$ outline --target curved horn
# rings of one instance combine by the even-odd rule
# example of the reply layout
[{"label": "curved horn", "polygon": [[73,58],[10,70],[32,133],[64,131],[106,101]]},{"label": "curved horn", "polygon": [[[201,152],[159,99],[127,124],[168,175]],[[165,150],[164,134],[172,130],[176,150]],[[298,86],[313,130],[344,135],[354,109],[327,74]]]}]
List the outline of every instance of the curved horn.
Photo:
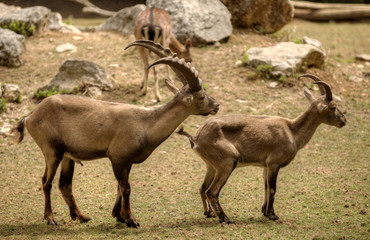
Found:
[{"label": "curved horn", "polygon": [[331,89],[329,85],[322,81],[315,81],[314,84],[322,85],[324,88],[326,93],[325,96],[326,94],[326,99],[327,101],[331,101],[333,98],[332,99],[332,94]]},{"label": "curved horn", "polygon": [[[172,56],[175,57],[176,55],[176,53],[171,52],[171,50],[167,48],[165,48],[161,45],[150,40],[138,40],[136,41],[131,43],[125,47],[125,50],[133,46],[138,46],[146,48],[151,51],[158,55],[161,58]],[[177,69],[170,66],[171,68],[176,74],[179,78],[181,82],[185,85],[187,84],[187,80],[184,77]]]},{"label": "curved horn", "polygon": [[[312,79],[317,82],[323,82],[318,76],[310,74],[305,74],[300,76],[297,78],[306,77],[307,77]],[[323,86],[319,85],[319,88],[321,95],[325,95],[326,94],[326,90]]]},{"label": "curved horn", "polygon": [[166,64],[170,66],[174,71],[179,78],[184,82],[183,80],[185,80],[189,85],[191,90],[194,91],[199,91],[202,87],[202,83],[201,79],[199,79],[198,75],[199,75],[198,71],[189,63],[186,63],[184,59],[180,59],[177,57],[169,56],[171,57],[162,58],[156,61],[149,66],[148,69],[155,65],[160,64]]},{"label": "curved horn", "polygon": [[125,50],[133,46],[138,46],[146,48],[158,55],[161,58],[170,56],[174,54],[175,53],[172,53],[170,49],[166,48],[164,48],[159,44],[149,40],[138,40],[136,41],[131,43],[125,47]]}]

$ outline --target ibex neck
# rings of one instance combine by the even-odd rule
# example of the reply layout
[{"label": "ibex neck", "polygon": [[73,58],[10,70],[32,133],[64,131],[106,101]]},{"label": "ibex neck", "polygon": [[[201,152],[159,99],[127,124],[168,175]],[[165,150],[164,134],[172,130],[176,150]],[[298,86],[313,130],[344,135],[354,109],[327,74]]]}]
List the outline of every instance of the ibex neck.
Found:
[{"label": "ibex neck", "polygon": [[303,148],[310,140],[315,132],[317,128],[321,123],[319,117],[317,116],[318,112],[314,110],[312,106],[307,110],[307,111],[303,113],[295,119],[292,121],[291,128],[294,137],[298,148],[299,149]]},{"label": "ibex neck", "polygon": [[176,129],[190,114],[186,106],[180,103],[173,98],[171,101],[157,108],[153,108],[151,113],[148,118],[148,136],[151,136],[151,140],[159,144],[169,137]]},{"label": "ibex neck", "polygon": [[185,49],[184,45],[181,44],[172,33],[170,37],[170,42],[169,46],[171,50],[172,51],[177,53],[178,54],[184,51]]}]

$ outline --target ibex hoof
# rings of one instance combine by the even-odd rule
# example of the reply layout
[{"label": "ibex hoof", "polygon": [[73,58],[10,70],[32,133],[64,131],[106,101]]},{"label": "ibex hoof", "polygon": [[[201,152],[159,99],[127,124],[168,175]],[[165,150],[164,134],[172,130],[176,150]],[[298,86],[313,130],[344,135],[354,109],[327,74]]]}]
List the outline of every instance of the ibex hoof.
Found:
[{"label": "ibex hoof", "polygon": [[264,216],[266,217],[270,220],[274,221],[279,220],[279,218],[275,213],[265,214],[264,212]]},{"label": "ibex hoof", "polygon": [[235,224],[235,222],[228,218],[221,218],[219,219],[220,223],[225,223],[229,225],[230,224]]},{"label": "ibex hoof", "polygon": [[135,220],[131,220],[127,222],[126,221],[126,226],[130,228],[137,228],[141,225]]},{"label": "ibex hoof", "polygon": [[123,218],[119,217],[118,218],[117,216],[116,221],[121,223],[125,223],[125,220]]},{"label": "ibex hoof", "polygon": [[230,219],[222,212],[219,217],[219,219],[220,223],[224,223],[225,222],[227,224],[234,224],[235,222]]},{"label": "ibex hoof", "polygon": [[229,224],[235,224],[235,222],[234,221],[229,219],[226,223]]},{"label": "ibex hoof", "polygon": [[55,226],[59,225],[59,223],[53,219],[52,218],[48,218],[47,221],[47,225],[55,225]]},{"label": "ibex hoof", "polygon": [[112,214],[114,219],[115,217],[116,219],[116,221],[121,223],[125,223],[124,217],[123,219],[120,214],[116,214],[114,213]]},{"label": "ibex hoof", "polygon": [[212,212],[214,211],[209,210],[207,211],[205,211],[204,214],[207,218],[213,218],[217,216]]},{"label": "ibex hoof", "polygon": [[92,218],[87,216],[80,216],[79,218],[78,216],[78,221],[79,219],[80,223],[85,223],[90,221],[91,219],[92,221]]},{"label": "ibex hoof", "polygon": [[275,215],[271,215],[267,218],[270,218],[268,219],[274,221],[279,220],[279,217],[278,216],[274,214]]}]

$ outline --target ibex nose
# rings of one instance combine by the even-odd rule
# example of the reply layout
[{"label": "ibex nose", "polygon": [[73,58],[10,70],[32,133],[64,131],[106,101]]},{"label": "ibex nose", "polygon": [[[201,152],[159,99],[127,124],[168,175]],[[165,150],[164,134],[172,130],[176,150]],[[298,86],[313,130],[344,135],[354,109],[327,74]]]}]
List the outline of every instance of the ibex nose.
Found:
[{"label": "ibex nose", "polygon": [[219,110],[219,108],[220,104],[218,103],[216,103],[215,108],[215,110],[214,110],[216,114]]}]

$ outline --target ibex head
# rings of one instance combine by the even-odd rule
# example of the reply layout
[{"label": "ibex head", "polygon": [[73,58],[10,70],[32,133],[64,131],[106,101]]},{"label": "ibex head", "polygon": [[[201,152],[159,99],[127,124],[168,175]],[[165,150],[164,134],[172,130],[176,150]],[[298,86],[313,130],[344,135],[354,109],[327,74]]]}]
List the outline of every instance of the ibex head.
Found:
[{"label": "ibex head", "polygon": [[177,55],[181,60],[181,58],[185,59],[186,62],[192,62],[192,60],[190,52],[190,48],[192,45],[192,43],[190,39],[187,39],[185,43],[184,50],[178,53]]},{"label": "ibex head", "polygon": [[305,95],[310,102],[315,104],[319,113],[322,118],[322,122],[340,128],[346,125],[346,119],[343,113],[339,109],[333,98],[332,92],[330,86],[318,77],[314,75],[308,74],[304,74],[299,77],[308,77],[314,80],[314,84],[318,84],[322,96],[316,99],[315,99],[310,91],[305,87],[304,90]]},{"label": "ibex head", "polygon": [[195,115],[206,115],[211,114],[213,115],[217,113],[219,109],[219,103],[212,97],[206,94],[202,86],[202,82],[198,75],[198,71],[188,62],[183,58],[179,59],[176,54],[172,53],[169,49],[165,49],[159,44],[146,40],[138,40],[128,45],[126,48],[133,46],[139,46],[144,47],[155,53],[162,58],[151,64],[148,68],[158,64],[168,64],[183,84],[183,86],[180,90],[170,81],[166,80],[166,85],[170,91],[176,94],[176,98],[184,104],[185,104],[191,113]]}]

